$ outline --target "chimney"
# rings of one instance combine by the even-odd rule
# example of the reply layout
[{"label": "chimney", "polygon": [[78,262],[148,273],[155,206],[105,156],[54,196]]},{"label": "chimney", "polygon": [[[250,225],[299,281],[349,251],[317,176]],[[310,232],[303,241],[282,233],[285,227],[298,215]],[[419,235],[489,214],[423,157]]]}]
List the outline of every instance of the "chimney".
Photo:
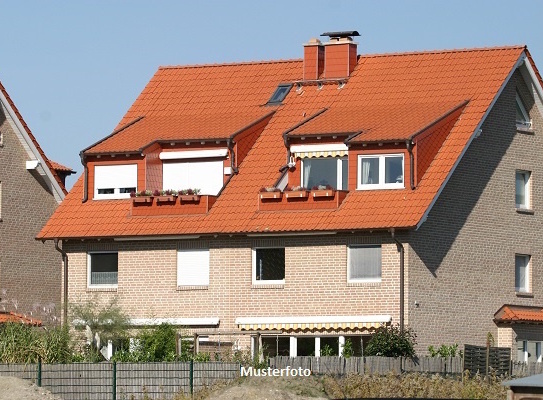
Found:
[{"label": "chimney", "polygon": [[325,56],[324,51],[324,47],[319,39],[311,38],[308,43],[304,44],[304,53],[303,76],[303,80],[316,80],[320,77],[324,70],[324,60]]},{"label": "chimney", "polygon": [[353,42],[352,36],[360,36],[357,31],[344,31],[342,32],[327,32],[322,34],[321,36],[328,36],[331,40],[324,44],[325,48],[324,55],[324,73],[322,77],[326,79],[337,78],[346,78],[352,73],[357,63],[357,43]]}]

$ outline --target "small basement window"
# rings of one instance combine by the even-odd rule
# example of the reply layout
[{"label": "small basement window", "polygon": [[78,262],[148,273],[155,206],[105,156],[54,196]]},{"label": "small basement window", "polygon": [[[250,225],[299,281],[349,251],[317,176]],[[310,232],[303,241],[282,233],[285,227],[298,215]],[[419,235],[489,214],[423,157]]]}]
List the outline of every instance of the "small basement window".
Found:
[{"label": "small basement window", "polygon": [[275,91],[269,100],[267,104],[270,105],[276,105],[281,103],[285,98],[289,92],[292,87],[292,84],[280,84]]},{"label": "small basement window", "polygon": [[260,284],[283,284],[285,279],[285,248],[258,248],[253,250],[253,283]]}]

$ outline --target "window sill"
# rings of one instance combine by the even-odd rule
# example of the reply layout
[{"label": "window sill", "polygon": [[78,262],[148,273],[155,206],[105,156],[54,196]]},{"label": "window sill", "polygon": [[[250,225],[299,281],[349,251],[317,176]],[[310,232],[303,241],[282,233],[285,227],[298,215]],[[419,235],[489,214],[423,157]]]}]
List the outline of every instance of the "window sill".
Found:
[{"label": "window sill", "polygon": [[252,289],[284,289],[284,283],[264,284],[257,284],[253,283],[252,285]]},{"label": "window sill", "polygon": [[533,293],[529,292],[518,292],[517,290],[516,295],[518,297],[532,298],[534,297]]},{"label": "window sill", "polygon": [[182,291],[201,290],[208,290],[209,286],[207,285],[190,285],[186,286],[184,285],[180,285],[182,286],[177,286],[177,291]]},{"label": "window sill", "polygon": [[89,292],[117,292],[117,286],[113,287],[102,287],[99,286],[95,287],[87,287],[86,291]]},{"label": "window sill", "polygon": [[347,287],[377,287],[381,285],[381,281],[373,280],[372,281],[368,280],[369,281],[348,281],[347,283]]},{"label": "window sill", "polygon": [[516,129],[517,133],[532,135],[534,135],[535,132],[533,128],[530,128],[522,126],[517,125]]},{"label": "window sill", "polygon": [[534,211],[533,209],[519,208],[517,206],[516,211],[517,213],[521,214],[534,215]]}]

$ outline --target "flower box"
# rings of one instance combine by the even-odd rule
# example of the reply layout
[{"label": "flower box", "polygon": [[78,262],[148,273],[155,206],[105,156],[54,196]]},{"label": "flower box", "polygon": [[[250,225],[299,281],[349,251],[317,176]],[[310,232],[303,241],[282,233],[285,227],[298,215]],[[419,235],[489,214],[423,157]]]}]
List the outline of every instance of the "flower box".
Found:
[{"label": "flower box", "polygon": [[309,191],[307,190],[301,190],[297,191],[289,191],[285,192],[285,195],[287,199],[298,198],[307,198],[309,195]]},{"label": "flower box", "polygon": [[333,189],[319,189],[315,190],[312,190],[311,193],[312,197],[316,198],[325,197],[334,197],[335,195],[335,190]]},{"label": "flower box", "polygon": [[139,197],[134,197],[132,198],[133,202],[133,204],[143,204],[152,203],[153,201],[153,197],[149,196],[143,196]]},{"label": "flower box", "polygon": [[262,200],[277,199],[281,199],[283,193],[279,191],[271,191],[269,192],[261,192],[259,195],[260,199]]},{"label": "flower box", "polygon": [[198,202],[199,202],[200,198],[200,195],[179,195],[179,196],[181,203],[186,203],[193,202],[191,203]]},{"label": "flower box", "polygon": [[172,195],[166,195],[162,196],[158,196],[156,199],[157,203],[172,203],[176,201],[176,196]]}]

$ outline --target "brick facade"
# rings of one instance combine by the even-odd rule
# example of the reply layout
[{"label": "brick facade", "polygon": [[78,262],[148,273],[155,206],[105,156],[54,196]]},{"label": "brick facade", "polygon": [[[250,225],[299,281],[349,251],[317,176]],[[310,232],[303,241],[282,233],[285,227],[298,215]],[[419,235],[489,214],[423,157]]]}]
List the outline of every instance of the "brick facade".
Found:
[{"label": "brick facade", "polygon": [[21,313],[32,313],[40,318],[44,307],[50,308],[53,304],[56,309],[55,315],[59,316],[61,308],[61,258],[52,241],[43,243],[35,240],[37,234],[50,217],[58,205],[51,191],[49,182],[37,171],[27,171],[24,164],[29,159],[27,151],[22,145],[13,128],[15,126],[5,108],[0,105],[0,131],[3,136],[3,146],[0,146],[0,171],[1,193],[0,204],[1,210],[0,233],[0,309],[16,310]]}]

